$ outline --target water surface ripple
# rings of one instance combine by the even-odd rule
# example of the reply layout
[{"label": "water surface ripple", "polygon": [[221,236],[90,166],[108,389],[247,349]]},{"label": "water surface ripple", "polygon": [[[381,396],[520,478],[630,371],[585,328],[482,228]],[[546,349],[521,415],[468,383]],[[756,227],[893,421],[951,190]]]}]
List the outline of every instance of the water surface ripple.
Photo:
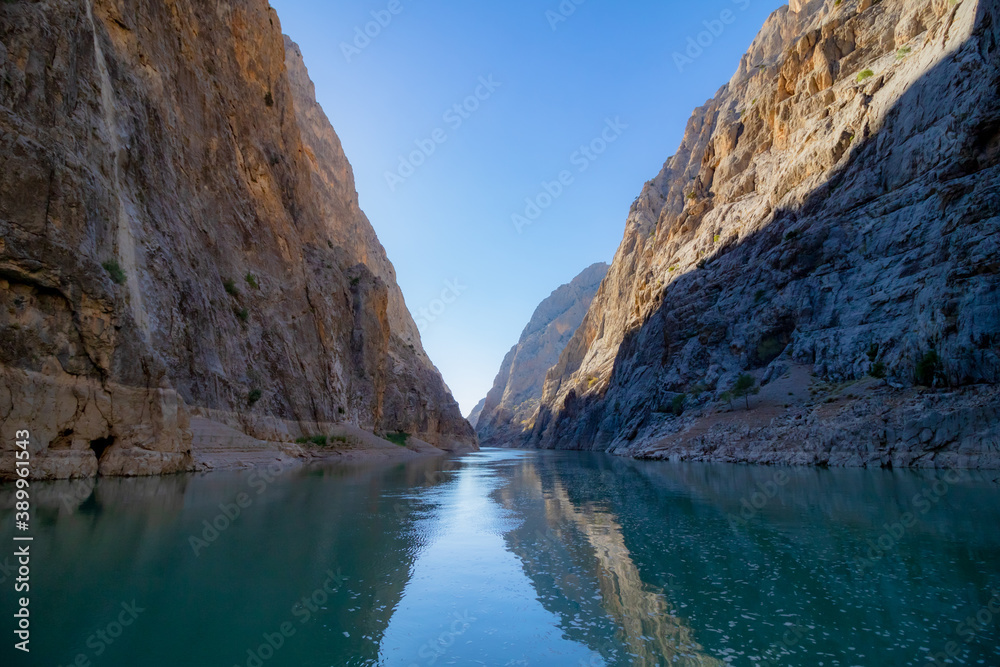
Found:
[{"label": "water surface ripple", "polygon": [[[24,657],[6,640],[0,652],[3,665],[177,666],[182,665],[327,667],[345,665],[698,665],[1000,665],[1000,473],[769,468],[640,462],[589,454],[490,450],[461,457],[387,465],[368,465],[36,484],[31,591],[32,653]],[[0,541],[12,544],[13,489],[0,486]],[[0,558],[2,616],[10,620],[15,604],[9,562]]]}]

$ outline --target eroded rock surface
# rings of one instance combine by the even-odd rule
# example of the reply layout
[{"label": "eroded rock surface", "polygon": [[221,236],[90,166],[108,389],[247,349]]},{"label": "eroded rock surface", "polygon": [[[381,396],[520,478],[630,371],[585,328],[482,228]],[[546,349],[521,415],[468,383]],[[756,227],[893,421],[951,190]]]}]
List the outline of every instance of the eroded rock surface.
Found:
[{"label": "eroded rock surface", "polygon": [[[997,3],[947,0],[802,1],[777,11],[767,22],[729,83],[691,117],[680,150],[644,188],[629,214],[625,234],[610,271],[578,331],[546,378],[544,397],[521,444],[683,458],[860,464],[995,466],[998,460],[997,383],[1000,378],[1000,61]],[[727,431],[711,431],[698,417],[712,418],[739,374],[749,372],[766,387],[799,365],[809,368],[816,382],[832,386],[863,379],[879,363],[890,385],[868,391],[879,398],[840,401],[820,419],[801,418]],[[785,401],[816,417],[819,402],[798,396]],[[917,369],[933,350],[941,363],[922,375]],[[673,413],[675,400],[688,412],[682,418]],[[933,400],[916,382],[934,385]]]},{"label": "eroded rock surface", "polygon": [[483,445],[502,446],[515,440],[524,431],[524,426],[538,408],[544,386],[545,374],[558,360],[560,355],[579,326],[609,268],[606,263],[597,263],[587,268],[569,283],[558,288],[538,306],[518,342],[506,356],[492,388],[484,402],[475,426]]},{"label": "eroded rock surface", "polygon": [[386,255],[358,204],[351,170],[338,139],[317,104],[297,47],[282,36],[278,17],[265,0],[231,3],[95,0],[6,3],[0,11],[0,322],[0,471],[12,469],[13,432],[30,428],[38,474],[56,477],[171,472],[190,468],[189,406],[248,415],[248,425],[267,419],[296,423],[348,423],[379,433],[404,431],[444,449],[475,447],[475,435],[422,348]]}]

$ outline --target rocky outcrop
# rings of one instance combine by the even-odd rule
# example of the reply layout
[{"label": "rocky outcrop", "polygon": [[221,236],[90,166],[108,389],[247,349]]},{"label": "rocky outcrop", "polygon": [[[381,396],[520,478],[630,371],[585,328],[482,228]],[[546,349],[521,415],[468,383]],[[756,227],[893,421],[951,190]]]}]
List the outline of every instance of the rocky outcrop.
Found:
[{"label": "rocky outcrop", "polygon": [[476,428],[486,403],[486,398],[480,400],[470,413],[467,419],[472,427]]},{"label": "rocky outcrop", "polygon": [[[673,458],[914,465],[997,465],[996,383],[1000,380],[1000,189],[1000,76],[996,3],[902,0],[825,2],[805,0],[777,11],[764,26],[730,82],[692,116],[679,151],[643,189],[629,215],[624,238],[609,273],[582,324],[547,377],[544,396],[524,442],[533,446],[595,449],[642,456],[655,451]],[[801,366],[809,370],[812,394],[793,387],[784,402],[772,398],[769,409],[804,411],[797,418],[768,414],[764,424],[716,428],[711,423],[738,375],[749,372],[765,389]],[[854,399],[822,395],[884,370],[889,384]],[[935,410],[921,412],[928,399]]]},{"label": "rocky outcrop", "polygon": [[0,13],[0,279],[0,470],[12,470],[14,431],[28,428],[39,475],[142,474],[183,470],[191,466],[188,405],[246,415],[249,427],[265,418],[291,423],[349,423],[377,433],[404,431],[445,449],[475,447],[475,436],[421,345],[383,250],[358,205],[351,170],[333,130],[317,105],[298,49],[282,37],[278,17],[265,0],[234,3],[92,0],[60,0],[48,3],[8,2]]},{"label": "rocky outcrop", "polygon": [[538,408],[543,390],[546,371],[553,366],[579,326],[609,268],[606,263],[597,263],[587,268],[569,283],[558,288],[538,306],[518,342],[505,357],[491,390],[486,398],[475,426],[483,445],[502,446],[514,442],[524,432],[524,426]]}]

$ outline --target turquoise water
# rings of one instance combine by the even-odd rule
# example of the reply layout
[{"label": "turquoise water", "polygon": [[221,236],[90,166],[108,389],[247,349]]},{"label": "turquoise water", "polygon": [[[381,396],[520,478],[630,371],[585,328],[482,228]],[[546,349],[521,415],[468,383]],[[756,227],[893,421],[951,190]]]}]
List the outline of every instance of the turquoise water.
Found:
[{"label": "turquoise water", "polygon": [[[577,453],[487,451],[459,458],[398,464],[250,472],[36,485],[31,572],[32,651],[29,657],[12,650],[13,578],[0,570],[5,665],[177,666],[488,665],[926,665],[939,664],[1000,665],[1000,487],[993,474],[769,468],[637,462]],[[12,545],[13,501],[10,486],[0,490],[0,544]]]}]

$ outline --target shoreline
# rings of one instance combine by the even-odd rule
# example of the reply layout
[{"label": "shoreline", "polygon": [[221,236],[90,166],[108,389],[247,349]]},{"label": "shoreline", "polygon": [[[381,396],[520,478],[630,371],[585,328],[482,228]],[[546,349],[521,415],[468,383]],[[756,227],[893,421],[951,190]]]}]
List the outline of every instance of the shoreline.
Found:
[{"label": "shoreline", "polygon": [[314,442],[290,442],[256,438],[206,415],[193,417],[191,421],[192,439],[192,472],[253,469],[276,463],[283,466],[302,466],[318,463],[369,463],[405,461],[423,457],[444,456],[447,452],[412,436],[407,438],[405,446],[393,443],[354,427],[343,425],[326,428],[330,436],[323,435],[327,444],[321,445]]},{"label": "shoreline", "polygon": [[[504,446],[531,449],[586,449],[638,460],[683,462],[696,461],[768,466],[779,465],[817,467],[1000,470],[1000,388],[992,385],[977,385],[951,389],[932,389],[921,387],[894,387],[872,377],[838,383],[826,381],[813,374],[809,366],[788,364],[750,398],[750,410],[744,408],[743,399],[735,399],[732,406],[697,400],[679,416],[647,407],[643,414],[622,427],[618,435],[590,437],[591,447],[534,447],[524,439]],[[568,436],[553,443],[559,445],[570,440]]]}]

